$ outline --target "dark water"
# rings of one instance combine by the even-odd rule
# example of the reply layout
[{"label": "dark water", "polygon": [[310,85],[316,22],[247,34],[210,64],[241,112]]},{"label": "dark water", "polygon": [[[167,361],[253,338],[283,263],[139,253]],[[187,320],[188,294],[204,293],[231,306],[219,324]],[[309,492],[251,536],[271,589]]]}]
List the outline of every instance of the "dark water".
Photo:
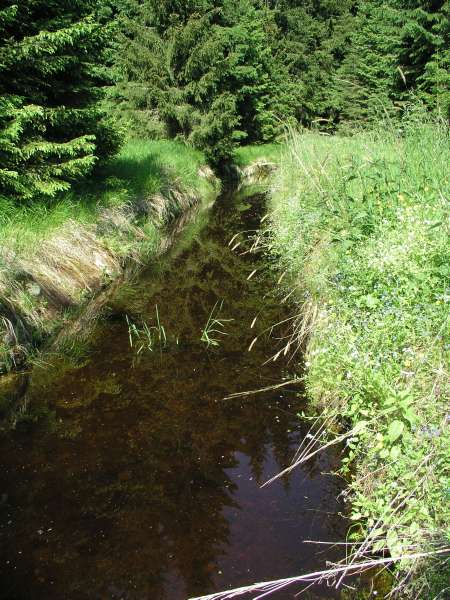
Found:
[{"label": "dark water", "polygon": [[[45,425],[0,440],[2,468],[0,478],[0,599],[115,599],[183,600],[213,591],[323,568],[327,559],[337,559],[336,552],[302,542],[306,539],[334,541],[345,538],[345,521],[336,515],[341,508],[336,499],[342,487],[337,478],[329,474],[338,466],[338,455],[324,453],[288,477],[260,490],[260,484],[286,466],[308,429],[296,416],[303,405],[300,389],[292,387],[235,400],[222,400],[230,393],[261,388],[293,378],[294,363],[285,358],[264,364],[279,348],[288,326],[270,327],[289,316],[291,311],[275,294],[276,274],[255,254],[240,255],[247,246],[243,244],[233,251],[227,243],[236,232],[257,229],[263,209],[263,196],[225,195],[187,227],[170,253],[155,267],[147,271],[110,301],[108,316],[96,325],[89,359],[75,366],[59,360],[34,371],[28,395],[30,407],[49,406],[54,416]],[[155,341],[153,352],[144,349],[138,355],[139,341],[131,349],[125,314],[133,324],[155,326],[156,306],[167,337],[167,345]],[[221,313],[227,335],[217,335],[220,345],[209,347],[199,339],[215,302],[223,302]],[[293,598],[298,589],[272,596],[279,600]],[[318,588],[310,598],[331,597]],[[247,349],[255,336],[260,336],[251,353]],[[248,281],[249,274],[258,267],[259,272]]]}]

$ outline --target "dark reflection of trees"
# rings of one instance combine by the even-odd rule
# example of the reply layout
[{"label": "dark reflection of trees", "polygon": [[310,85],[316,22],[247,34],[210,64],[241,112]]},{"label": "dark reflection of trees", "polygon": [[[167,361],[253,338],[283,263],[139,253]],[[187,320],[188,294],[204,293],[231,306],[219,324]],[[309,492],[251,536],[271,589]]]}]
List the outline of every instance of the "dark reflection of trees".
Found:
[{"label": "dark reflection of trees", "polygon": [[[279,383],[284,363],[261,365],[276,350],[275,342],[264,335],[251,354],[245,351],[253,337],[285,316],[277,301],[261,302],[270,282],[258,276],[246,284],[246,278],[254,266],[254,258],[239,258],[225,243],[237,230],[252,227],[254,215],[230,212],[219,205],[211,225],[187,251],[173,257],[170,268],[157,276],[150,271],[126,296],[111,305],[112,313],[126,313],[150,322],[156,303],[170,340],[168,349],[135,357],[128,347],[128,334],[122,320],[99,325],[93,358],[85,367],[70,370],[58,378],[56,371],[36,374],[31,386],[30,400],[38,402],[45,397],[60,418],[57,431],[6,440],[1,451],[7,466],[0,476],[0,491],[8,490],[8,502],[0,521],[13,525],[1,528],[1,564],[14,557],[2,577],[8,585],[0,598],[100,598],[151,598],[155,600],[173,600],[210,591],[219,559],[229,543],[230,527],[224,515],[225,507],[239,508],[233,497],[238,488],[227,472],[237,467],[236,452],[248,454],[254,477],[261,483],[267,448],[271,446],[280,469],[287,465],[292,454],[289,433],[295,410],[277,410],[277,402],[287,403],[278,392],[240,400],[221,401],[228,393]],[[224,299],[224,316],[234,319],[219,348],[208,352],[198,339],[215,300]],[[263,310],[255,332],[248,328],[254,316]],[[174,576],[183,589],[174,587]]]}]

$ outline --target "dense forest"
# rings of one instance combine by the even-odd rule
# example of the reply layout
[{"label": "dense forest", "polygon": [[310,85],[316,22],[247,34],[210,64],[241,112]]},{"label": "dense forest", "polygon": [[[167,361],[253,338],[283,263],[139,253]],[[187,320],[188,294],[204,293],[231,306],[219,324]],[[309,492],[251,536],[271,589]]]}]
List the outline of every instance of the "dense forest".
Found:
[{"label": "dense forest", "polygon": [[0,194],[17,202],[55,197],[117,150],[124,136],[182,138],[205,152],[213,166],[229,159],[237,145],[277,140],[289,123],[316,127],[332,131],[357,127],[385,116],[395,119],[416,102],[448,119],[450,112],[450,5],[449,1],[381,0],[192,0],[186,1],[129,0],[96,2],[92,0],[5,0],[0,11]]}]

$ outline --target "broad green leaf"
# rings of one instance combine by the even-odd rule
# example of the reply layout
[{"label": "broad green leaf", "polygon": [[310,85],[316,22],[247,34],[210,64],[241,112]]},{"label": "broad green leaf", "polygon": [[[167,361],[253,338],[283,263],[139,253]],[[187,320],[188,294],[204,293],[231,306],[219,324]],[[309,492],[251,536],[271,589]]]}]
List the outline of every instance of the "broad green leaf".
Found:
[{"label": "broad green leaf", "polygon": [[395,421],[392,421],[389,427],[387,436],[389,441],[393,443],[402,435],[405,426],[403,422],[398,420],[393,420]]},{"label": "broad green leaf", "polygon": [[378,304],[378,299],[375,297],[371,295],[367,295],[365,299],[366,305],[368,308],[375,308]]},{"label": "broad green leaf", "polygon": [[393,446],[390,451],[390,457],[394,460],[398,459],[401,454],[401,450],[400,446],[396,445],[397,446]]}]

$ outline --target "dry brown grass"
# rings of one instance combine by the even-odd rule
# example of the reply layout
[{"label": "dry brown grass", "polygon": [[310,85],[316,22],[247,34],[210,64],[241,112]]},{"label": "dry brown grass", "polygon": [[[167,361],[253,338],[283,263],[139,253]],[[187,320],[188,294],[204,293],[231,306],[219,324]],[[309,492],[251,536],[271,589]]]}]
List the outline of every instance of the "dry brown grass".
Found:
[{"label": "dry brown grass", "polygon": [[120,263],[108,250],[96,232],[94,228],[84,226],[70,220],[57,234],[44,241],[34,255],[19,256],[16,263],[21,272],[40,287],[44,295],[56,305],[61,306],[68,306],[78,302],[81,294],[86,292],[90,293],[94,292],[100,288],[105,277],[114,277],[120,270]]}]

